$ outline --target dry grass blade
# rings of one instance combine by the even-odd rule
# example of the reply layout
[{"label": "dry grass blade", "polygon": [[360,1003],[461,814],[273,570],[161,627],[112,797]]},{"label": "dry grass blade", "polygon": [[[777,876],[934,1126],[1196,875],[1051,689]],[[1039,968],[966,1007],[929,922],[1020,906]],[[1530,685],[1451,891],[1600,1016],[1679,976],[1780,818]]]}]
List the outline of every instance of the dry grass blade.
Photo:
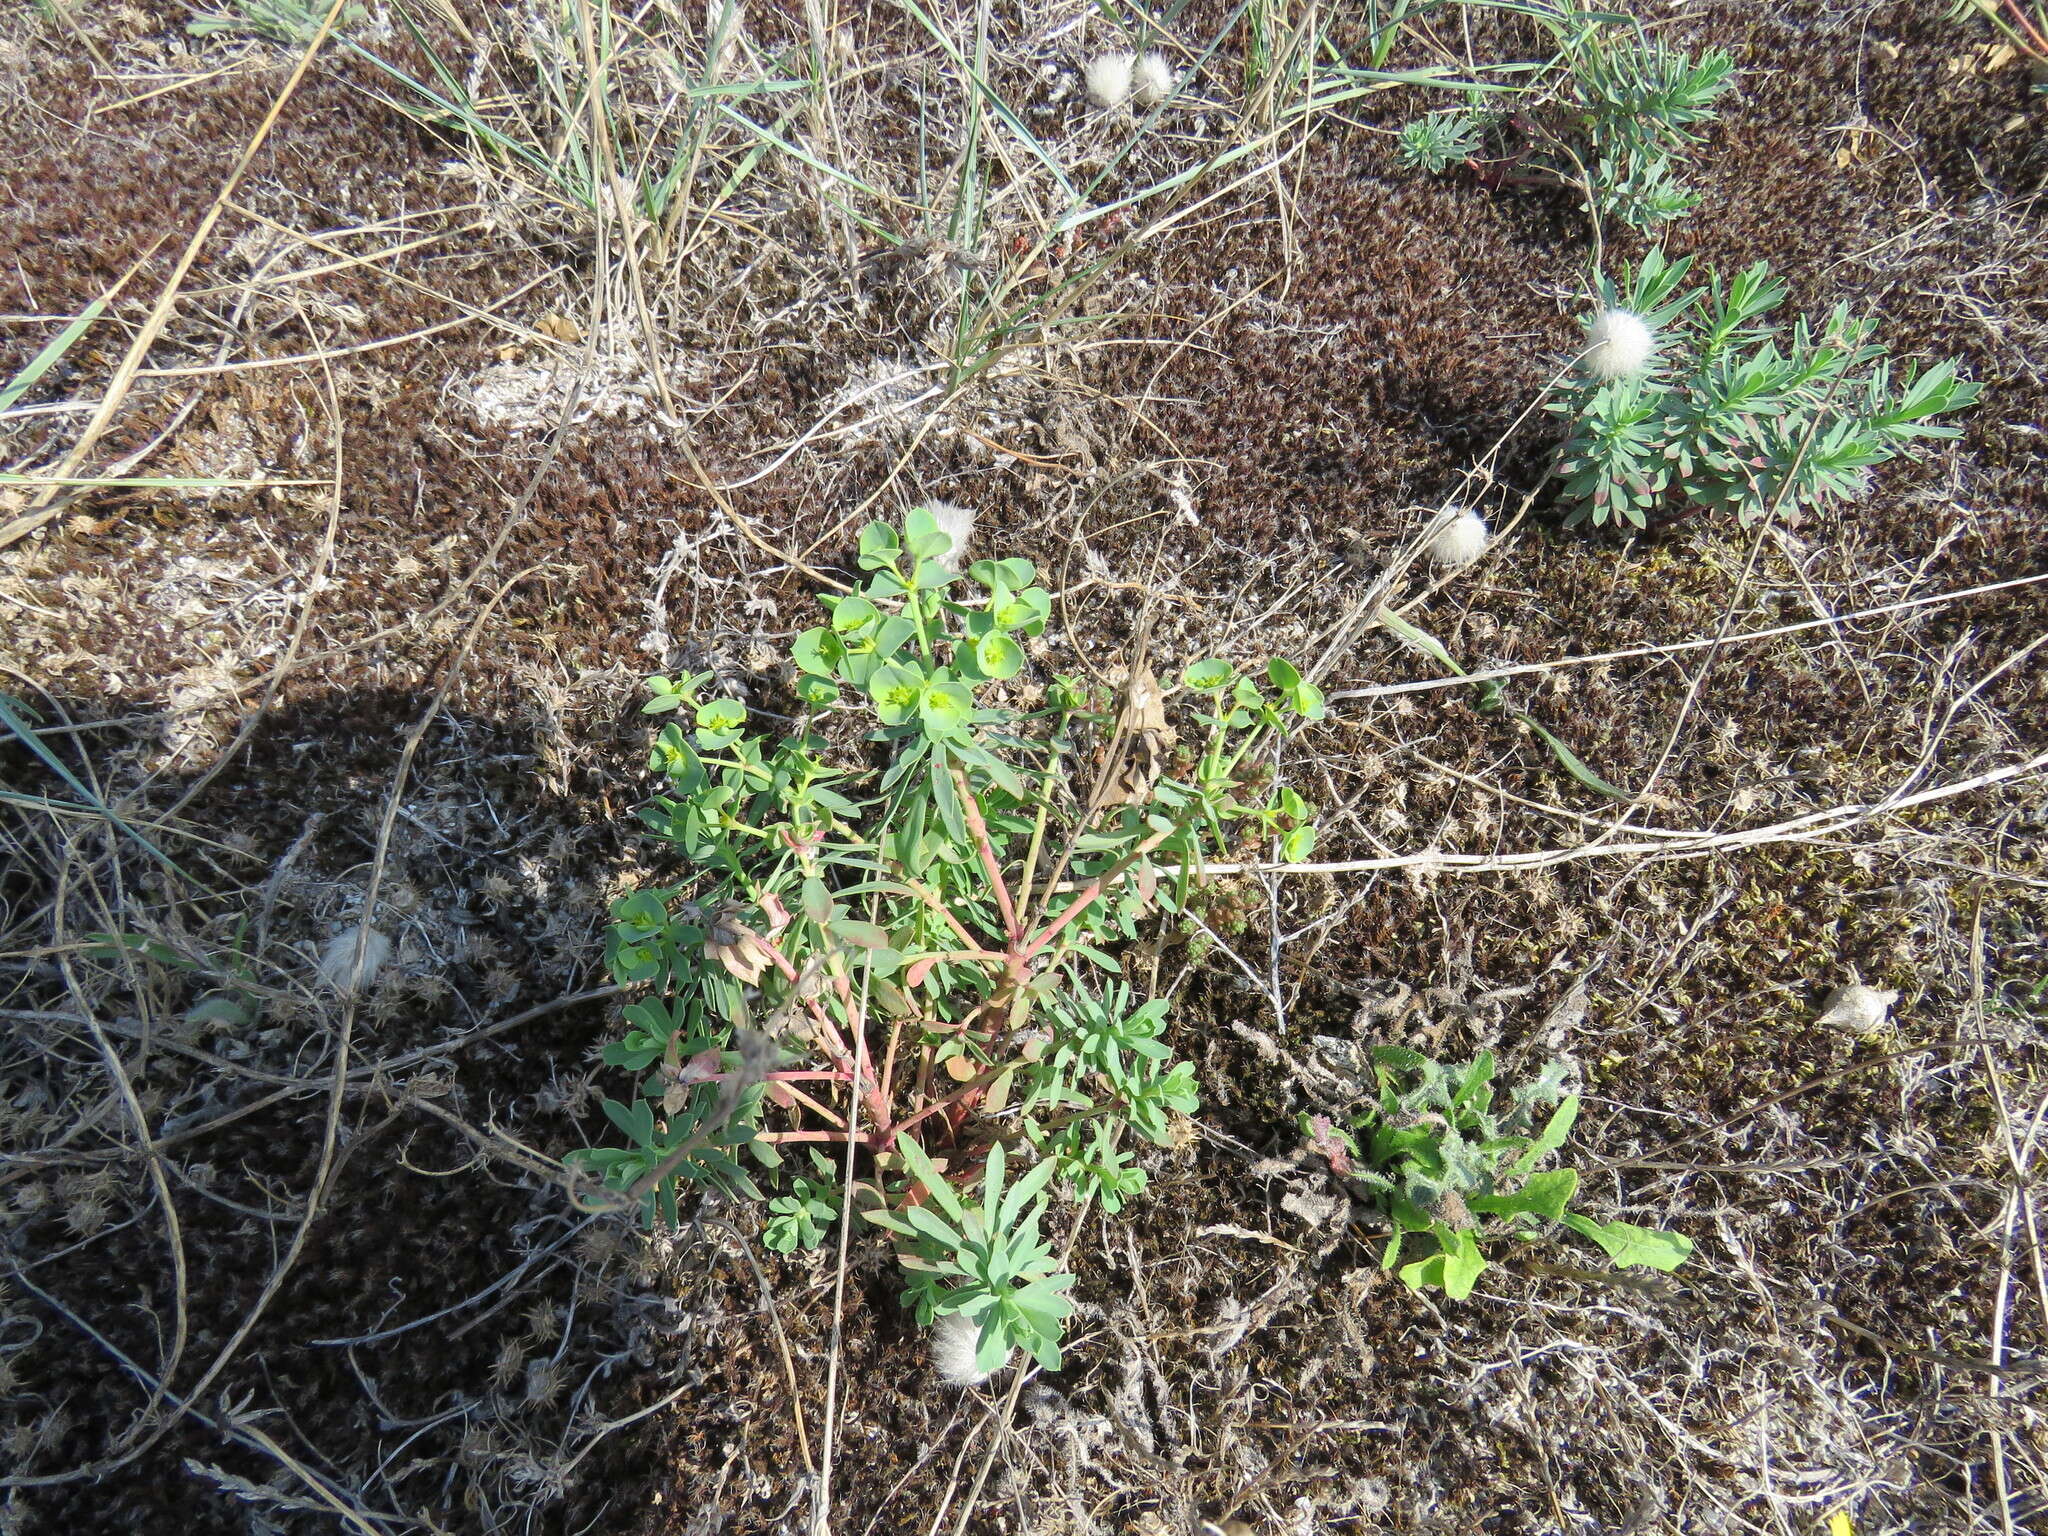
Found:
[{"label": "dry grass blade", "polygon": [[[282,111],[299,86],[348,0],[330,0],[326,13],[234,167],[190,237],[145,320],[128,347],[95,410],[54,473],[58,480],[78,474],[100,439],[114,421],[148,354],[171,316],[184,282],[245,174],[268,139]],[[0,526],[0,551],[58,516],[55,485],[37,494],[29,510]]]}]

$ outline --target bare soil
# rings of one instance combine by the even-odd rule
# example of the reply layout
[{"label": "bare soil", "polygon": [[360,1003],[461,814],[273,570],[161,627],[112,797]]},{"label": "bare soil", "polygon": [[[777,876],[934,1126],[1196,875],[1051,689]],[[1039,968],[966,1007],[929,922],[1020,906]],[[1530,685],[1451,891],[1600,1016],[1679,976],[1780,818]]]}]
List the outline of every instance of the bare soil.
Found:
[{"label": "bare soil", "polygon": [[[0,689],[61,728],[45,738],[192,877],[175,880],[98,817],[9,800],[0,913],[0,1531],[744,1533],[809,1529],[829,1441],[832,1532],[1194,1533],[1206,1518],[1273,1532],[2003,1532],[2046,1529],[2048,1289],[2032,1191],[2045,1105],[2042,786],[2048,679],[2043,573],[2048,405],[2048,100],[1921,0],[1645,3],[1676,41],[1734,51],[1742,85],[1693,169],[1705,201],[1667,243],[1722,271],[1767,258],[1809,314],[1843,299],[1879,316],[1899,356],[1956,357],[1985,390],[1960,439],[1881,471],[1867,500],[1758,535],[1695,518],[1632,538],[1563,530],[1542,489],[1556,428],[1521,416],[1575,346],[1591,229],[1568,197],[1403,172],[1388,131],[1433,102],[1395,90],[1321,119],[1269,175],[1119,255],[1079,326],[926,417],[890,379],[931,361],[930,276],[786,190],[749,199],[657,297],[679,424],[662,420],[633,325],[583,345],[605,257],[593,227],[482,173],[464,144],[374,99],[389,83],[339,49],[320,56],[255,157],[91,468],[166,437],[131,474],[303,482],[246,489],[91,488],[0,555]],[[935,494],[975,508],[980,551],[1029,555],[1061,598],[1042,665],[1117,675],[1143,611],[1159,661],[1321,654],[1362,588],[1446,496],[1466,495],[1508,531],[1415,613],[1469,667],[1537,666],[1514,697],[1638,802],[1626,830],[1529,736],[1447,688],[1345,700],[1289,754],[1292,778],[1326,810],[1319,858],[1388,860],[1384,870],[1220,886],[1205,914],[1236,958],[1164,932],[1127,962],[1182,981],[1173,1041],[1201,1070],[1205,1107],[1126,1218],[1089,1216],[1075,1243],[1082,1307],[1066,1369],[963,1394],[935,1384],[882,1244],[780,1259],[739,1207],[654,1238],[576,1213],[546,1161],[600,1136],[617,1002],[600,991],[606,904],[660,863],[630,819],[646,790],[642,673],[706,668],[758,703],[863,523]],[[133,268],[107,319],[0,424],[9,470],[61,459],[298,56],[154,3],[0,20],[0,380]],[[1587,1105],[1575,1143],[1591,1209],[1686,1232],[1695,1261],[1652,1287],[1503,1263],[1468,1303],[1412,1294],[1381,1272],[1371,1226],[1298,1149],[1295,1116],[1343,1102],[1351,1049],[1384,1041],[1576,1063]],[[858,64],[837,131],[880,163],[909,152],[937,51],[898,11],[846,14]],[[1004,22],[999,88],[1080,144],[1078,6]],[[371,887],[393,960],[353,1003],[318,982],[319,948],[354,927]],[[1345,637],[1324,684],[1336,696],[1438,675],[1383,629]],[[1863,1037],[1817,1021],[1832,988],[1855,979],[1900,994],[1889,1024]],[[1642,830],[1791,827],[1682,857],[1597,852]],[[1548,664],[1834,617],[1839,623],[1703,650]],[[0,747],[0,784],[72,802],[39,761]],[[1133,220],[1048,255],[1048,284],[1131,235]],[[1902,809],[1798,831],[1809,814],[1951,788]],[[764,48],[806,35],[796,6],[749,17]],[[1434,858],[1541,851],[1555,863],[1470,870]],[[1208,66],[1218,102],[1242,79],[1234,43]],[[1224,9],[1173,22],[1207,38]],[[0,524],[31,499],[0,485]]]}]

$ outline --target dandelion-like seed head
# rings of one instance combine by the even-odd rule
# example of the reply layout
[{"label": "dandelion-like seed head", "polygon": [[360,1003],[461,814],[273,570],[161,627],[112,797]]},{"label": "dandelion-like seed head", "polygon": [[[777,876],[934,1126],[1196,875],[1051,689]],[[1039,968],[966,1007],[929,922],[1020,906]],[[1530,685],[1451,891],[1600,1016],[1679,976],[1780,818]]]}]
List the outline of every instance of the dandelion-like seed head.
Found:
[{"label": "dandelion-like seed head", "polygon": [[1132,69],[1131,81],[1133,99],[1139,108],[1149,111],[1158,106],[1173,90],[1175,83],[1175,73],[1162,52],[1150,51],[1138,58]]},{"label": "dandelion-like seed head", "polygon": [[1090,102],[1098,108],[1108,109],[1123,105],[1132,94],[1135,59],[1130,52],[1112,52],[1100,55],[1089,63],[1086,70],[1086,90]]},{"label": "dandelion-like seed head", "polygon": [[373,927],[361,939],[361,955],[358,961],[358,928],[350,927],[332,938],[321,948],[317,963],[317,970],[322,981],[335,992],[345,994],[364,990],[374,981],[391,958],[393,946],[389,937]]},{"label": "dandelion-like seed head", "polygon": [[1480,514],[1469,509],[1448,506],[1440,516],[1440,521],[1427,546],[1427,556],[1433,565],[1455,570],[1472,564],[1484,554],[1489,540],[1489,529]]},{"label": "dandelion-like seed head", "polygon": [[976,514],[972,509],[941,500],[931,500],[924,505],[937,530],[947,535],[951,542],[948,550],[937,558],[938,563],[950,572],[957,573],[964,568],[967,550],[976,524]]},{"label": "dandelion-like seed head", "polygon": [[939,1316],[932,1326],[930,1349],[934,1371],[942,1382],[949,1386],[962,1388],[980,1385],[988,1381],[995,1372],[981,1369],[976,1365],[982,1329],[977,1321],[963,1313],[955,1312]]},{"label": "dandelion-like seed head", "polygon": [[1657,347],[1656,333],[1643,318],[1625,309],[1609,308],[1597,316],[1589,330],[1586,347],[1581,355],[1581,365],[1590,376],[1605,381],[1639,374],[1649,366]]}]

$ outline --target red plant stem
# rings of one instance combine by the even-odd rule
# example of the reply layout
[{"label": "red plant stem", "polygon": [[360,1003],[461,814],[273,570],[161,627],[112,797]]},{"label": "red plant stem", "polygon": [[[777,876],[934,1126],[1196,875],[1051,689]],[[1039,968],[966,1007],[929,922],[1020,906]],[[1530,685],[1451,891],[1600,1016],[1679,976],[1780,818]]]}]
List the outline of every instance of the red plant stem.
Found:
[{"label": "red plant stem", "polygon": [[906,881],[910,888],[949,925],[965,946],[971,949],[978,949],[976,939],[938,897],[937,893],[921,885]]},{"label": "red plant stem", "polygon": [[1100,895],[1106,887],[1168,838],[1184,830],[1186,824],[1181,822],[1154,833],[1109,869],[1093,878],[1070,905],[1052,922],[1015,955],[1011,967],[1013,976],[1021,977],[1023,967],[1046,947]]},{"label": "red plant stem", "polygon": [[[837,1143],[843,1145],[847,1139],[843,1128],[835,1130],[800,1130],[757,1133],[759,1140],[769,1143]],[[872,1150],[881,1145],[871,1133],[862,1139],[862,1144]]]},{"label": "red plant stem", "polygon": [[945,1098],[929,1104],[903,1120],[887,1127],[886,1142],[892,1144],[898,1135],[930,1116],[948,1108],[986,1089],[1008,1068],[1007,1064],[988,1068]]},{"label": "red plant stem", "polygon": [[[812,1081],[845,1082],[849,1080],[846,1072],[837,1068],[824,1069],[795,1069],[771,1071],[766,1074],[764,1080],[776,1082]],[[728,1080],[741,1074],[734,1072],[721,1072],[694,1079],[693,1081],[715,1082]]]},{"label": "red plant stem", "polygon": [[975,838],[983,868],[995,892],[1002,917],[1006,936],[1013,947],[1023,937],[1015,906],[1001,873],[1000,866],[977,801],[971,791],[963,771],[955,767],[952,772],[965,817]]},{"label": "red plant stem", "polygon": [[920,955],[915,958],[920,962],[928,960],[937,963],[953,962],[965,960],[984,962],[1007,962],[1009,953],[977,948],[961,950]]},{"label": "red plant stem", "polygon": [[802,1104],[818,1115],[843,1134],[846,1122],[840,1115],[811,1096],[796,1088],[785,1085],[785,1090],[789,1096]]},{"label": "red plant stem", "polygon": [[2029,46],[2043,58],[2048,60],[2048,38],[2026,13],[2019,0],[2007,0],[2007,5],[2013,15],[2014,24],[2023,33]]},{"label": "red plant stem", "polygon": [[913,1092],[913,1102],[921,1106],[924,1104],[929,1087],[933,1059],[931,1051],[920,1051],[918,1055],[918,1070]]},{"label": "red plant stem", "polygon": [[892,1102],[893,1073],[903,1021],[899,1019],[891,1022],[888,1047],[885,1053],[881,1082],[881,1096],[885,1103]]},{"label": "red plant stem", "polygon": [[[805,998],[806,1007],[819,1029],[821,1042],[848,1084],[857,1086],[867,1097],[870,1116],[879,1124],[886,1124],[891,1115],[888,1101],[860,1068],[866,1059],[864,1030],[856,1024],[854,1030],[857,1048],[854,1059],[849,1060],[844,1039],[816,998]],[[773,939],[763,939],[764,947],[785,978],[794,985],[799,982],[799,973]],[[842,975],[834,978],[836,989],[851,1022],[857,1015],[847,978]]]}]

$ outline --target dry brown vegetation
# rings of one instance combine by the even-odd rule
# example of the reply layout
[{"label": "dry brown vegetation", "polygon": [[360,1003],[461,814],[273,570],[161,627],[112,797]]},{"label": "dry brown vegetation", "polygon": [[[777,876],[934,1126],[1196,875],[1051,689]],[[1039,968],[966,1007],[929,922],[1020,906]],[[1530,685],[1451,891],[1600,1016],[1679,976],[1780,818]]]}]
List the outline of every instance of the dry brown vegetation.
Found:
[{"label": "dry brown vegetation", "polygon": [[[1669,243],[1723,269],[1766,256],[1811,313],[1843,297],[1882,316],[1897,354],[1959,358],[1985,391],[1960,440],[1885,471],[1863,504],[1750,533],[1700,517],[1628,540],[1560,531],[1545,494],[1553,425],[1528,409],[1574,348],[1592,232],[1567,197],[1401,172],[1389,132],[1431,100],[1399,89],[1317,108],[1245,71],[1247,13],[1205,3],[1155,24],[1187,85],[1155,118],[1087,106],[1080,72],[1122,34],[1081,3],[928,11],[953,55],[905,7],[749,6],[720,47],[697,5],[527,7],[366,5],[340,31],[425,79],[430,41],[506,136],[600,167],[596,198],[441,121],[355,52],[237,27],[194,36],[181,5],[44,5],[0,18],[0,381],[117,284],[105,316],[0,421],[0,691],[38,712],[44,745],[126,821],[118,828],[16,744],[0,764],[0,1531],[721,1532],[1132,1531],[1622,1533],[2019,1532],[2048,1526],[2048,1284],[2036,1201],[2048,1110],[2042,424],[2048,421],[2048,112],[2022,67],[1929,0],[1637,0],[1674,40],[1734,51],[1743,87],[1693,169],[1706,200]],[[932,495],[975,509],[977,552],[1031,556],[1058,597],[1043,665],[1115,676],[1142,621],[1155,659],[1307,657],[1338,703],[1289,753],[1339,871],[1221,882],[1199,943],[1165,931],[1128,961],[1182,981],[1174,1042],[1201,1070],[1205,1111],[1131,1212],[1074,1233],[1082,1305],[1066,1370],[958,1394],[933,1383],[881,1242],[780,1260],[732,1206],[653,1238],[570,1208],[556,1160],[602,1132],[605,906],[642,877],[640,674],[705,667],[758,703],[865,523]],[[1462,1305],[1411,1294],[1379,1272],[1370,1226],[1297,1151],[1293,1118],[1354,1092],[1356,1047],[1384,1041],[1576,1062],[1587,1098],[1578,1161],[1593,1208],[1686,1232],[1697,1256],[1666,1285],[1623,1285],[1510,1260]],[[1375,622],[1395,602],[1633,797],[1602,801]],[[1435,582],[1405,558],[1448,497],[1481,505],[1500,531],[1482,564]],[[1400,62],[1520,56],[1514,23],[1442,13],[1401,44]],[[1361,45],[1363,8],[1272,5],[1275,50]],[[997,281],[1016,328],[962,346],[961,273]],[[1824,1002],[1851,980],[1899,994],[1884,1022],[1846,1028]],[[1187,171],[1185,183],[1063,233],[1064,177],[1102,207]],[[663,212],[632,207],[602,168],[645,179],[685,145]],[[987,169],[980,227],[961,233],[956,158],[972,138]],[[611,112],[595,143],[572,86],[601,53]],[[390,951],[367,986],[336,987],[358,942]],[[1031,141],[966,83],[980,27],[986,80]],[[185,487],[54,484],[52,475],[206,481]]]}]

